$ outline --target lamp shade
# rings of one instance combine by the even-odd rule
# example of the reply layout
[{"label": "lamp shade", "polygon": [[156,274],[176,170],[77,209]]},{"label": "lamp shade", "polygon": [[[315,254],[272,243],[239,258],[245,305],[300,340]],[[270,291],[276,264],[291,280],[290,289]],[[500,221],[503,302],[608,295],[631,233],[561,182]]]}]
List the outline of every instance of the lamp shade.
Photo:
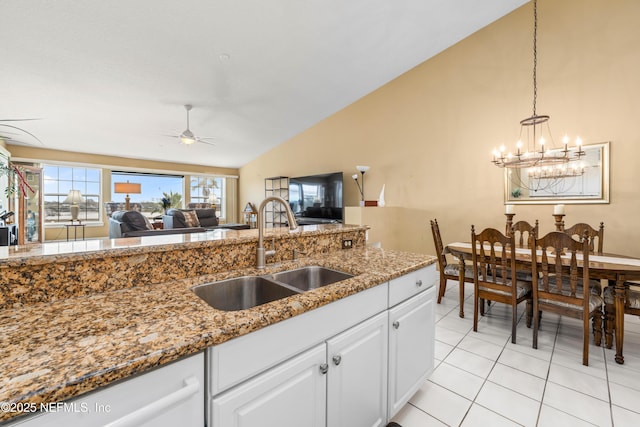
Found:
[{"label": "lamp shade", "polygon": [[73,205],[78,204],[82,202],[82,196],[80,190],[75,190],[71,189],[68,195],[64,201],[64,203],[68,203]]},{"label": "lamp shade", "polygon": [[141,184],[139,183],[120,182],[116,182],[114,185],[114,193],[137,194],[141,194]]}]

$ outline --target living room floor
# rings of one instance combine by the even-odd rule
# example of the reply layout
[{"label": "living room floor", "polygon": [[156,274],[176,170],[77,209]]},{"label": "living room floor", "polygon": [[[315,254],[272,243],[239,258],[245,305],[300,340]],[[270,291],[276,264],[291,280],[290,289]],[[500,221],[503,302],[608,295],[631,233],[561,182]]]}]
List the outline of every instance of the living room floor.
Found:
[{"label": "living room floor", "polygon": [[511,308],[504,304],[493,304],[479,323],[477,332],[473,332],[473,284],[466,284],[465,318],[459,318],[458,283],[449,281],[443,302],[436,306],[436,324],[435,369],[431,376],[393,420],[404,427],[449,426],[636,426],[640,424],[640,317],[627,315],[625,319],[624,366],[614,362],[615,350],[595,346],[591,335],[588,367],[582,365],[582,328],[579,320],[544,313],[538,339],[538,349],[532,349],[532,330],[525,326],[524,302],[518,310],[517,344],[511,344]]}]

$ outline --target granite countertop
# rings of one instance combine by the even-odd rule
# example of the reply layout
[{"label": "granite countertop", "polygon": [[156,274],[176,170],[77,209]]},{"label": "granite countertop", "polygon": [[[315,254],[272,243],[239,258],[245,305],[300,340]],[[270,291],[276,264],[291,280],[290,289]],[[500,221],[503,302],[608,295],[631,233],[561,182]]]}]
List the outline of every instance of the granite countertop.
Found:
[{"label": "granite countertop", "polygon": [[[435,257],[374,248],[332,251],[316,258],[312,257],[267,266],[266,271],[249,268],[137,287],[0,310],[0,402],[54,403],[62,401],[149,369],[201,351],[210,346],[221,343],[385,282],[435,262]],[[263,274],[300,267],[305,265],[319,265],[355,274],[353,278],[246,310],[227,312],[213,309],[188,289],[195,285],[237,276]],[[18,414],[0,412],[0,422]]]}]

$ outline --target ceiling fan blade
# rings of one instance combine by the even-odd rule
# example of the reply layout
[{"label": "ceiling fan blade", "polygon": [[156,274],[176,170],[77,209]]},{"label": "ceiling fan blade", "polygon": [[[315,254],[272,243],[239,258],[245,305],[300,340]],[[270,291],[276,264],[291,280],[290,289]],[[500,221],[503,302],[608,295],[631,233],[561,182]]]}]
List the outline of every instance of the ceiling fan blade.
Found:
[{"label": "ceiling fan blade", "polygon": [[207,141],[200,139],[202,138],[197,138],[196,140],[197,142],[213,146],[214,146],[218,145],[214,142]]},{"label": "ceiling fan blade", "polygon": [[44,143],[38,138],[33,134],[21,128],[11,125],[0,123],[0,126],[8,127],[14,129],[21,131],[30,136],[40,143],[42,145],[44,145]]},{"label": "ceiling fan blade", "polygon": [[43,118],[23,118],[19,119],[0,119],[0,122],[6,122],[23,121],[42,120],[42,119]]}]

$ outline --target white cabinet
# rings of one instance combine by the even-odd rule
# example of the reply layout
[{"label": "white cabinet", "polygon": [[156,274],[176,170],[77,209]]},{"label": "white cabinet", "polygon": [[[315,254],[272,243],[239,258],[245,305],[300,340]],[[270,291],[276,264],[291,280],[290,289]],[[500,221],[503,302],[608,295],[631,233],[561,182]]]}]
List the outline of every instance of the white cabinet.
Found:
[{"label": "white cabinet", "polygon": [[435,328],[435,264],[386,283],[224,343],[207,350],[207,364],[209,377],[207,416],[209,427],[262,427],[266,426],[317,427],[382,427],[414,394],[433,369]]},{"label": "white cabinet", "polygon": [[327,360],[329,365],[328,382],[327,425],[333,427],[352,427],[356,426],[371,427],[386,425],[387,415],[387,342],[388,338],[387,315],[386,311],[327,341]]},{"label": "white cabinet", "polygon": [[396,306],[389,310],[389,382],[388,386],[389,410],[389,418],[393,417],[408,401],[430,374],[433,368],[434,360],[435,330],[435,299],[436,287],[432,285],[429,289]]},{"label": "white cabinet", "polygon": [[[267,426],[290,427],[324,427],[326,423],[326,354],[325,345],[321,344],[263,374],[212,399],[210,425],[229,427],[260,427]],[[259,358],[259,351],[253,355]]]},{"label": "white cabinet", "polygon": [[9,425],[24,427],[76,427],[97,426],[120,427],[202,427],[204,423],[204,357],[201,353],[97,391],[60,405],[51,407],[50,412],[25,418]]},{"label": "white cabinet", "polygon": [[387,315],[386,311],[279,365],[212,399],[210,421],[211,426],[238,427],[288,426],[295,427],[347,427],[360,426],[365,427],[384,426],[386,422],[387,340]]}]

